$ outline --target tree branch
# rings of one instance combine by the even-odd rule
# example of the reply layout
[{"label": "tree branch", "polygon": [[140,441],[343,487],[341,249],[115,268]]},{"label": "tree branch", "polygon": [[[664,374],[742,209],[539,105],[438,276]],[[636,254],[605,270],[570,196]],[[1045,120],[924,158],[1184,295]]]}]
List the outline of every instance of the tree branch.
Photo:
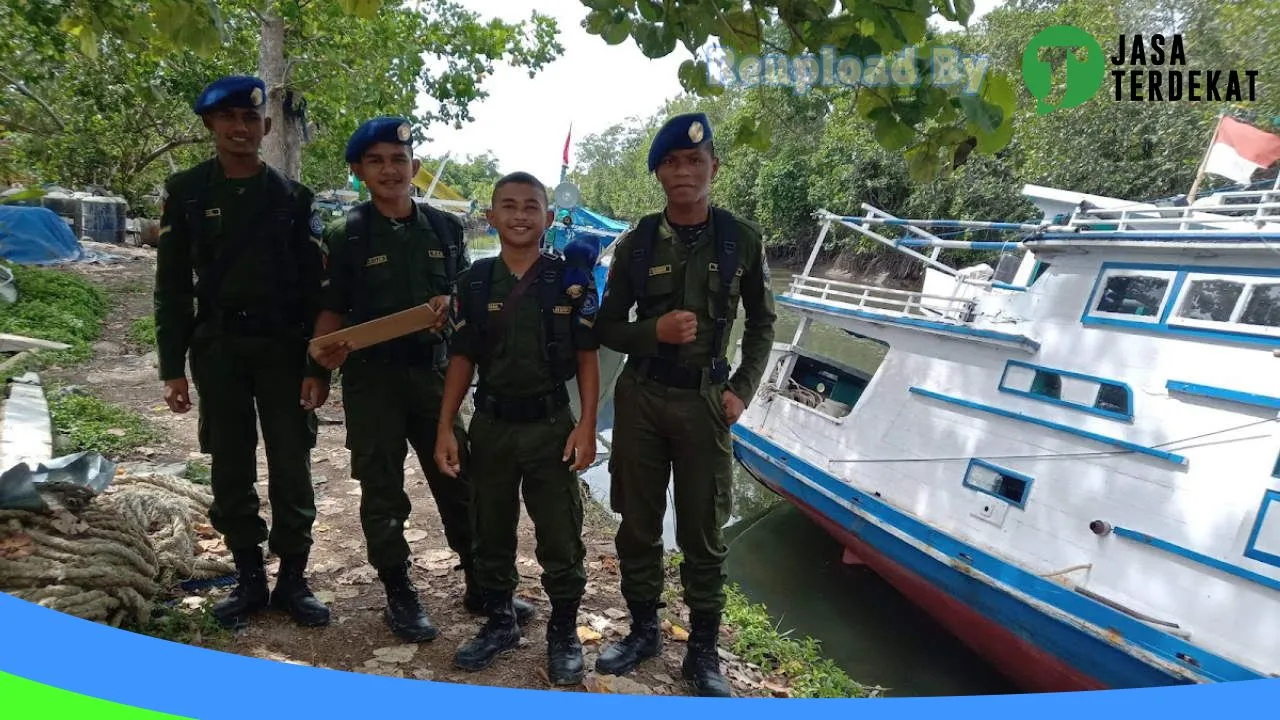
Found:
[{"label": "tree branch", "polygon": [[45,101],[26,88],[22,82],[0,71],[0,78],[11,85],[22,95],[30,99],[38,104],[58,126],[58,129],[65,132],[66,128],[65,124]]},{"label": "tree branch", "polygon": [[204,141],[205,137],[186,137],[169,141],[163,145],[149,153],[136,163],[131,174],[135,175],[139,173],[152,162],[179,147],[198,143]]}]

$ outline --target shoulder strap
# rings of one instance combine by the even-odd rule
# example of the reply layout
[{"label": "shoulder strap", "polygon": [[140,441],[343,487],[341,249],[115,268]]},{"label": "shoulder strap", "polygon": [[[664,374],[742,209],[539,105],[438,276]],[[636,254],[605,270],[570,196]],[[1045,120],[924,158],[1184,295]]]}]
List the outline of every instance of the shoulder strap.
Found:
[{"label": "shoulder strap", "polygon": [[493,267],[496,262],[497,257],[486,257],[477,260],[468,271],[469,281],[465,289],[460,288],[458,292],[467,292],[467,297],[465,321],[473,328],[472,333],[487,350],[487,337],[488,303],[491,293]]},{"label": "shoulder strap", "polygon": [[631,254],[629,260],[631,288],[635,298],[644,297],[649,273],[649,263],[661,216],[659,212],[641,218],[632,237]]},{"label": "shoulder strap", "polygon": [[351,297],[352,325],[365,321],[367,294],[366,274],[369,237],[371,233],[372,218],[370,212],[370,202],[356,204],[347,212],[344,227],[346,251],[350,269],[352,282],[350,290]]},{"label": "shoulder strap", "polygon": [[488,350],[492,351],[514,314],[516,308],[530,286],[535,282],[542,271],[548,258],[544,255],[539,255],[538,259],[518,281],[503,301],[503,306],[487,339]]},{"label": "shoulder strap", "polygon": [[737,222],[731,214],[721,208],[713,207],[712,211],[714,224],[717,262],[720,284],[716,299],[716,311],[715,326],[712,342],[712,377],[717,382],[725,382],[728,378],[727,358],[722,357],[722,348],[728,328],[728,305],[732,282],[738,269],[739,257],[737,246],[739,232]]},{"label": "shoulder strap", "polygon": [[433,231],[445,246],[445,258],[446,272],[451,282],[455,281],[457,275],[462,242],[462,228],[443,212],[425,203],[420,206],[425,214]]}]

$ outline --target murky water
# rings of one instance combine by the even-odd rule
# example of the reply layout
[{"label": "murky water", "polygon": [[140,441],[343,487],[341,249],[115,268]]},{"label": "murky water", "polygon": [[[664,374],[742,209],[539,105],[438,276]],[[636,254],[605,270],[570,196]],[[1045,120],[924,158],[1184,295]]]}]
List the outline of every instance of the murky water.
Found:
[{"label": "murky water", "polygon": [[[922,696],[996,694],[1016,691],[1007,681],[868,568],[844,565],[841,545],[801,513],[736,466],[734,484],[734,513],[725,533],[730,549],[726,569],[729,576],[753,602],[763,603],[782,630],[821,640],[824,655],[837,663],[856,681],[886,687],[890,696]],[[805,347],[870,373],[883,358],[884,348],[825,325],[812,324],[806,334]],[[583,474],[597,500],[608,508],[609,479],[602,447],[600,464]],[[774,340],[790,343],[800,322],[799,315],[779,307]],[[470,240],[474,258],[497,253],[497,238],[481,235]],[[671,489],[664,523],[664,544],[676,549]],[[784,291],[791,274],[775,270],[771,279],[775,294]],[[740,322],[733,332],[730,347],[735,347],[742,334]]]}]

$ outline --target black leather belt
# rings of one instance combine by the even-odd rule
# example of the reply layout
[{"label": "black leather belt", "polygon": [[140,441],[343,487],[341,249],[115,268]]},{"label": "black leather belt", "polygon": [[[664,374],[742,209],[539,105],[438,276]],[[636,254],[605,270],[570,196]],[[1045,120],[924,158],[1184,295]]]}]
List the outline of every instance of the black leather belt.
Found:
[{"label": "black leather belt", "polygon": [[263,313],[232,309],[221,309],[216,312],[215,322],[226,334],[251,337],[261,337],[279,335],[283,333],[294,333],[303,329],[303,324],[300,319],[289,319],[278,313]]},{"label": "black leather belt", "polygon": [[512,422],[534,422],[546,419],[558,412],[570,403],[567,388],[562,384],[558,384],[556,389],[547,394],[534,396],[494,396],[482,387],[477,387],[473,399],[477,412],[483,412],[497,419]]},{"label": "black leather belt", "polygon": [[678,365],[671,361],[663,358],[653,357],[641,358],[629,357],[627,363],[634,371],[647,379],[669,387],[681,389],[700,389],[703,383],[703,368],[697,367]]}]

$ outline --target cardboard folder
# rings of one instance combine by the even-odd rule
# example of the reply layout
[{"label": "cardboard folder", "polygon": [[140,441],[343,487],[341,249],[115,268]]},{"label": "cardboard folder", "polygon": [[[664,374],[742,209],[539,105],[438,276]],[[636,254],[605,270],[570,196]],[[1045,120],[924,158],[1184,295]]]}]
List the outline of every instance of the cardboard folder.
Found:
[{"label": "cardboard folder", "polygon": [[312,349],[317,350],[342,341],[350,344],[352,350],[358,350],[426,329],[434,323],[440,314],[427,303],[409,309],[346,328],[312,339],[310,343]]}]

